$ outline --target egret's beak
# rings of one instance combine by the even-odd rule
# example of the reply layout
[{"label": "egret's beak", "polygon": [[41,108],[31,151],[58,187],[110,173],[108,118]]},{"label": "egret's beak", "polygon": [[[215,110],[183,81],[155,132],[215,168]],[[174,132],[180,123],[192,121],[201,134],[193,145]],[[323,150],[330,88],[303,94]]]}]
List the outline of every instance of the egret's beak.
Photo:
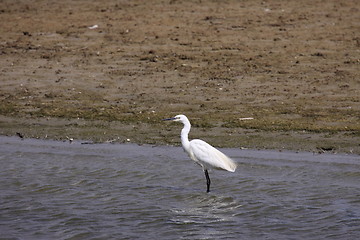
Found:
[{"label": "egret's beak", "polygon": [[171,121],[176,119],[177,118],[174,117],[170,118],[162,119],[162,121]]}]

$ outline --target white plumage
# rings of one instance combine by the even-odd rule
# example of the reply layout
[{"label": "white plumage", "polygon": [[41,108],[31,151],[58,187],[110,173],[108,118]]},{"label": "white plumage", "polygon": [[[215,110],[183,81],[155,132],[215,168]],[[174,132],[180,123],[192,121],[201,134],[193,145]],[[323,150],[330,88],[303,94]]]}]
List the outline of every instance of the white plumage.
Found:
[{"label": "white plumage", "polygon": [[226,170],[232,172],[234,172],[237,166],[236,163],[224,154],[204,141],[202,140],[196,139],[189,141],[188,139],[188,135],[190,131],[191,125],[188,119],[185,115],[178,115],[172,118],[164,119],[165,120],[178,121],[184,124],[184,127],[181,132],[181,137],[182,145],[184,149],[188,154],[192,160],[193,160],[201,166],[202,166],[204,172],[207,180],[207,192],[211,191],[210,190],[210,180],[208,172],[208,169],[214,168],[215,169]]},{"label": "white plumage", "polygon": [[204,141],[199,139],[195,139],[191,141],[190,142],[190,149],[189,154],[192,159],[194,161],[199,163],[203,168],[204,169],[208,169],[213,168],[221,170],[226,170],[232,172],[234,172],[236,168],[236,165],[231,159],[221,152]]}]

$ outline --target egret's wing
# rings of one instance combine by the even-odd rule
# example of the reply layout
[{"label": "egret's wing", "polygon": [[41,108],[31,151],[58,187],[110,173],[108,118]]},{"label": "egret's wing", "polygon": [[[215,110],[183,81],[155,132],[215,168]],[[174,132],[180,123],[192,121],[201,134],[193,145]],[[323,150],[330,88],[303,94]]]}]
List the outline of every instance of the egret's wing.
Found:
[{"label": "egret's wing", "polygon": [[234,172],[237,166],[236,163],[224,154],[218,150],[207,143],[201,140],[195,139],[190,142],[190,150],[192,154],[195,159],[193,160],[197,161],[206,168],[216,168]]}]

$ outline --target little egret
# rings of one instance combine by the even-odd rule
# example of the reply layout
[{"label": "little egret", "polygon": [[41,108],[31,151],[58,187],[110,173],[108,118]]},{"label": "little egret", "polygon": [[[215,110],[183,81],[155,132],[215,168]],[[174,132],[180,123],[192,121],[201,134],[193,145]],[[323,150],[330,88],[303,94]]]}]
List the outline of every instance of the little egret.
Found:
[{"label": "little egret", "polygon": [[206,177],[207,183],[207,192],[210,192],[210,183],[211,183],[208,171],[208,169],[213,169],[226,170],[232,172],[234,172],[237,166],[235,162],[218,150],[204,141],[202,140],[196,139],[189,141],[188,136],[191,126],[190,122],[185,115],[178,115],[172,118],[162,119],[165,121],[177,121],[185,124],[181,132],[181,140],[183,148],[188,154],[190,158],[202,167]]}]

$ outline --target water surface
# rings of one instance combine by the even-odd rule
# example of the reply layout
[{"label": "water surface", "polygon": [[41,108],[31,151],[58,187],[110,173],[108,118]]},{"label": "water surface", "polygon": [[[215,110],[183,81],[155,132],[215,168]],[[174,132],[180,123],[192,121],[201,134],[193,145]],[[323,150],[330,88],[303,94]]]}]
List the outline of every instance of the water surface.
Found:
[{"label": "water surface", "polygon": [[1,239],[266,239],[357,239],[360,235],[360,157],[355,155],[339,155],[266,151],[227,149],[221,149],[239,163],[236,173],[217,171],[211,171],[212,191],[207,195],[205,177],[200,167],[193,163],[180,147],[165,147],[141,146],[130,144],[87,144],[27,139],[23,140],[12,137],[0,137],[0,225]]}]

